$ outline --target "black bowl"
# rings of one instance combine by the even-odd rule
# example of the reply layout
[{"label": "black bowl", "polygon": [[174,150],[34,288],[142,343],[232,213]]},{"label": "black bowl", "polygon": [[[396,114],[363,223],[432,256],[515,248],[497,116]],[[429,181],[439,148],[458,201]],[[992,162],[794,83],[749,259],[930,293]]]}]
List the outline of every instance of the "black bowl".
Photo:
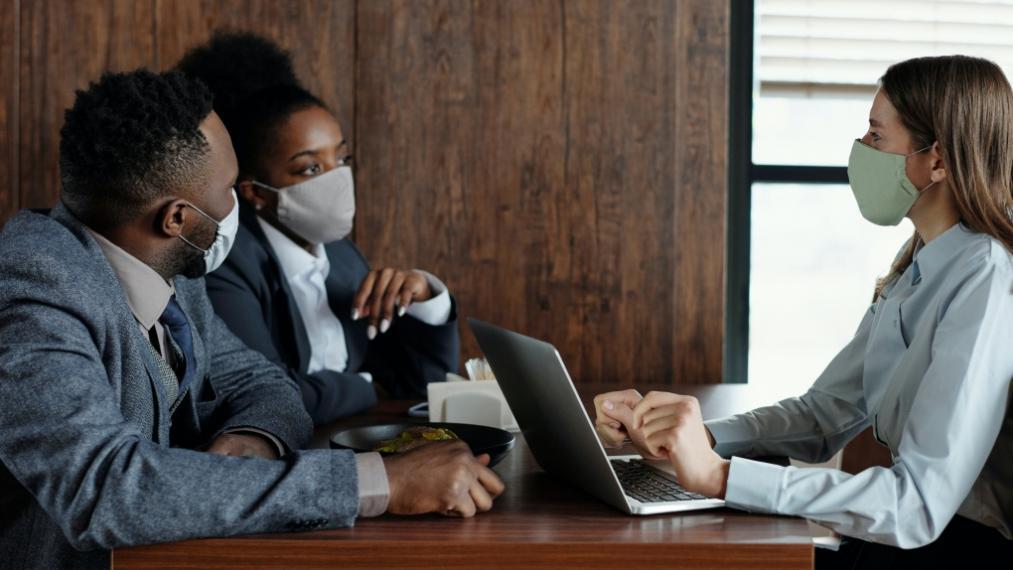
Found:
[{"label": "black bowl", "polygon": [[337,449],[348,449],[358,452],[373,451],[382,441],[395,438],[402,432],[409,428],[422,426],[449,429],[468,445],[473,453],[477,455],[484,453],[490,455],[490,466],[495,465],[512,449],[515,443],[515,438],[511,433],[501,429],[472,424],[425,422],[417,423],[401,423],[364,426],[340,430],[331,435],[330,442],[331,447]]}]

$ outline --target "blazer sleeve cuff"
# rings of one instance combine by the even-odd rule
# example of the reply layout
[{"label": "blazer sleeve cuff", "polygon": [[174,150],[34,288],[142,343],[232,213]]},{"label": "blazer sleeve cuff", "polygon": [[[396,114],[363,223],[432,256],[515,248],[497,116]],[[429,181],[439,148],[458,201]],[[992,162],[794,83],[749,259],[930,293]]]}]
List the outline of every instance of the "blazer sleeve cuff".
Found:
[{"label": "blazer sleeve cuff", "polygon": [[435,295],[427,301],[411,304],[406,310],[406,314],[411,316],[425,324],[432,326],[442,326],[448,323],[452,313],[452,305],[448,288],[442,281],[430,273],[420,270],[416,270],[425,277],[431,290]]}]

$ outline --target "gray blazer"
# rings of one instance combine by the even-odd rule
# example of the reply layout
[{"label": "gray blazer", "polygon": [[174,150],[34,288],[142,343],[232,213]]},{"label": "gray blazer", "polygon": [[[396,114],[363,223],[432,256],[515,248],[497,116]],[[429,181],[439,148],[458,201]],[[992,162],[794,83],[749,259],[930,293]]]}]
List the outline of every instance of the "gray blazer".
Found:
[{"label": "gray blazer", "polygon": [[110,548],[193,538],[352,525],[358,506],[355,460],[352,453],[320,450],[293,452],[280,461],[229,457],[194,451],[227,429],[254,427],[275,434],[289,449],[298,449],[310,437],[312,426],[295,384],[278,368],[240,342],[216,316],[207,298],[203,280],[174,279],[177,299],[190,319],[198,370],[193,388],[171,415],[157,379],[158,371],[117,279],[94,239],[61,204],[47,214],[22,210],[0,234],[0,563],[5,567],[108,567]]}]

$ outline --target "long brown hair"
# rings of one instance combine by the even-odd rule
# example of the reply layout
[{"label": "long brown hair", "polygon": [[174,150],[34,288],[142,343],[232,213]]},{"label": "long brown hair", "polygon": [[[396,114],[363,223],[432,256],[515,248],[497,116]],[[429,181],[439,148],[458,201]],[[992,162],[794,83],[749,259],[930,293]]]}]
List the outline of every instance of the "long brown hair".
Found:
[{"label": "long brown hair", "polygon": [[[890,66],[879,82],[882,91],[896,109],[904,125],[910,133],[915,148],[927,147],[938,141],[943,161],[947,170],[947,180],[955,200],[961,222],[974,232],[988,234],[1003,244],[1013,254],[1013,90],[1000,68],[989,60],[958,55],[910,59]],[[916,231],[907,247],[894,263],[888,275],[877,282],[876,293],[877,297],[884,287],[898,278],[911,263],[915,252],[924,244]]]}]

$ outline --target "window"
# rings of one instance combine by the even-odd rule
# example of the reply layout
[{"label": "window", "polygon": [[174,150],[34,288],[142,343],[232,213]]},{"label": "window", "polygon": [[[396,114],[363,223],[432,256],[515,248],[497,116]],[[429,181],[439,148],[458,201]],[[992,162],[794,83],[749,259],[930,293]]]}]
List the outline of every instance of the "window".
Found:
[{"label": "window", "polygon": [[725,381],[745,381],[804,391],[852,336],[870,301],[876,278],[885,274],[895,254],[914,230],[907,219],[899,227],[881,228],[860,217],[847,183],[846,164],[853,140],[864,134],[876,82],[890,64],[916,56],[960,53],[989,58],[1013,76],[1013,1],[864,0],[759,0],[732,2],[732,30],[728,304],[726,334]]}]

